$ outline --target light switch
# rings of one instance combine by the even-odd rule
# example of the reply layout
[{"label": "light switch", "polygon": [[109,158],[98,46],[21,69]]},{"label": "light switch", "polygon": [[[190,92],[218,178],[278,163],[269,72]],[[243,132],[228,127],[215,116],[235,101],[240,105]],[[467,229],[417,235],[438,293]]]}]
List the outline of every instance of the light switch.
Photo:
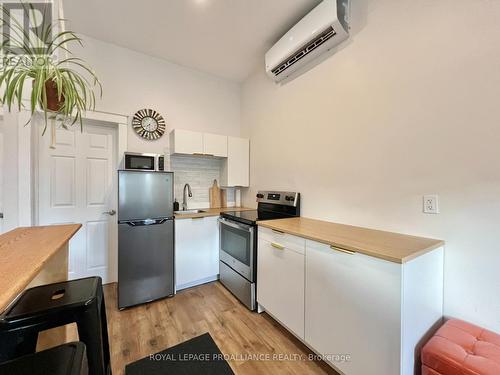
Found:
[{"label": "light switch", "polygon": [[429,214],[439,214],[439,208],[438,195],[424,195],[423,198],[423,212]]}]

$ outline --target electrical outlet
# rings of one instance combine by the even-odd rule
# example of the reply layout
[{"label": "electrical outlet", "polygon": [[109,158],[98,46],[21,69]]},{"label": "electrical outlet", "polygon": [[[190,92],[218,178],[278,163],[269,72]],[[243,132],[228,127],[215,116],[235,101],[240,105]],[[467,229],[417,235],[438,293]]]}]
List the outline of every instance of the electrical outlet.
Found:
[{"label": "electrical outlet", "polygon": [[423,212],[429,214],[439,214],[439,208],[438,195],[424,195],[423,198]]}]

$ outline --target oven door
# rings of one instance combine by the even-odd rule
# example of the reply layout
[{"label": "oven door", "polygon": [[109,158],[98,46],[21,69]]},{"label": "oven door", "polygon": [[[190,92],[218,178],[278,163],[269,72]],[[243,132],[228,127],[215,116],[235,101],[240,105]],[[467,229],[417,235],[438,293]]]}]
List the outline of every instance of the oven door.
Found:
[{"label": "oven door", "polygon": [[254,267],[255,265],[255,227],[222,218],[219,219],[220,227],[220,260],[251,282],[255,281]]}]

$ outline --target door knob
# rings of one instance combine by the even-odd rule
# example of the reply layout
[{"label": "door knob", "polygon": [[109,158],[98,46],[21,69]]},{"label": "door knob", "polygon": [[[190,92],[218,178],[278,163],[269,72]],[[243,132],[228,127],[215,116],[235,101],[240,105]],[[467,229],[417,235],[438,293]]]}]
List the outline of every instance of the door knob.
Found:
[{"label": "door knob", "polygon": [[102,213],[104,214],[111,215],[109,216],[113,216],[117,213],[116,212],[113,208],[112,210],[104,212]]}]

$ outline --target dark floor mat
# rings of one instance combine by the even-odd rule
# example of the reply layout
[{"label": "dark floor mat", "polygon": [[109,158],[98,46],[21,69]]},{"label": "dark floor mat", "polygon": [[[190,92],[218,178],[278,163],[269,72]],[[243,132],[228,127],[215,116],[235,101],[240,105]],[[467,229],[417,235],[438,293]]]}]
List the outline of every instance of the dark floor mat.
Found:
[{"label": "dark floor mat", "polygon": [[165,350],[132,363],[126,366],[125,371],[126,375],[230,375],[234,375],[234,373],[226,361],[210,334],[206,333]]}]

